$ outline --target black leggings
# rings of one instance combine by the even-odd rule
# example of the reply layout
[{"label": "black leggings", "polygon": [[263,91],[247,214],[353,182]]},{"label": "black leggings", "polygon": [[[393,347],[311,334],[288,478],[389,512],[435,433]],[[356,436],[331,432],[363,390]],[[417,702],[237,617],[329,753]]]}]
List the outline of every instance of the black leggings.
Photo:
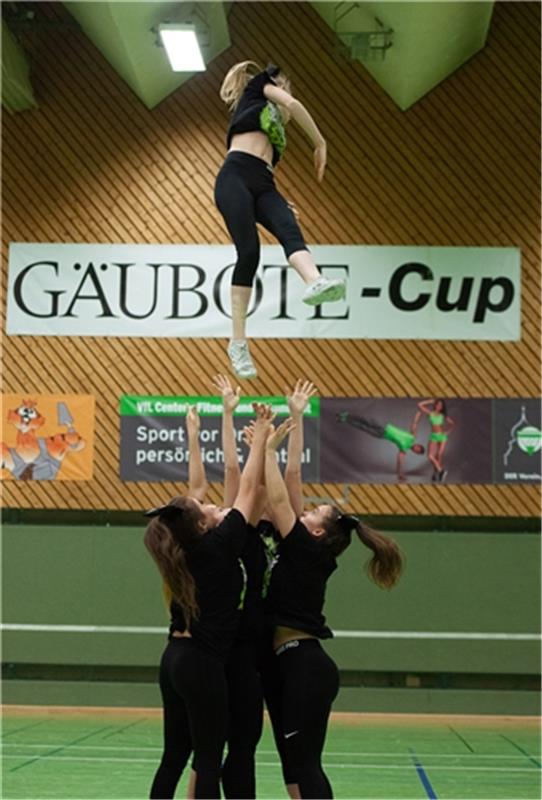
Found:
[{"label": "black leggings", "polygon": [[377,438],[383,438],[385,431],[384,427],[379,423],[361,416],[349,414],[346,420],[349,424]]},{"label": "black leggings", "polygon": [[286,647],[278,649],[277,654],[266,660],[264,683],[265,698],[272,724],[275,740],[282,764],[285,784],[298,783],[302,798],[333,798],[331,786],[322,768],[321,760],[332,703],[338,693],[339,679],[337,667],[315,638],[290,641]]},{"label": "black leggings", "polygon": [[237,260],[232,279],[232,285],[251,287],[260,257],[260,244],[256,223],[260,223],[279,240],[284,249],[287,258],[295,252],[308,249],[294,214],[281,194],[276,189],[271,168],[262,159],[243,152],[234,151],[228,154],[223,165],[218,174],[215,186],[215,202],[224,219],[237,251]]},{"label": "black leggings", "polygon": [[160,686],[163,702],[164,748],[162,759],[151,788],[150,798],[173,798],[177,784],[192,750],[194,751],[194,764],[197,774],[195,798],[220,798],[220,774],[222,754],[227,732],[227,689],[224,665],[219,659],[204,652],[189,638],[172,638],[165,649],[160,666]]},{"label": "black leggings", "polygon": [[256,645],[254,641],[235,643],[226,661],[226,672],[229,700],[229,712],[227,742],[227,756],[222,767],[222,785],[226,798],[252,798],[256,797],[255,764],[255,751],[261,736],[263,724],[263,696],[260,676],[257,664]]}]

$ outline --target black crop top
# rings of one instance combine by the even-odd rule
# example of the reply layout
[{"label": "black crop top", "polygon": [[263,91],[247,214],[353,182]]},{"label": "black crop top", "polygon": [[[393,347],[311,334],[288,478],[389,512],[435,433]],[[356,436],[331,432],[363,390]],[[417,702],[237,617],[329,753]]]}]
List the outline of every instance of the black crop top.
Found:
[{"label": "black crop top", "polygon": [[235,134],[256,131],[261,131],[266,134],[273,148],[273,167],[280,160],[286,147],[286,139],[285,126],[279,108],[275,104],[268,101],[264,94],[264,86],[269,83],[276,85],[271,76],[276,68],[271,67],[258,74],[248,82],[234,111],[227,133],[227,147],[230,147],[232,138]]},{"label": "black crop top", "polygon": [[[245,546],[247,533],[247,524],[242,514],[237,509],[232,509],[218,526],[208,531],[198,539],[196,544],[187,554],[187,563],[196,583],[196,596],[200,612],[198,618],[192,621],[190,628],[193,640],[205,650],[219,656],[225,656],[232,644],[239,624],[244,586],[244,574],[239,557]],[[186,627],[182,608],[173,601],[170,606],[171,615],[170,634],[174,631],[184,631]]]},{"label": "black crop top", "polygon": [[266,605],[266,612],[271,623],[275,626],[279,625],[302,631],[321,639],[329,638],[333,636],[322,612],[324,604],[326,584],[329,577],[336,568],[336,561],[322,540],[312,536],[304,525],[298,519],[291,532],[281,540],[278,549],[278,559],[272,570],[270,585]]}]

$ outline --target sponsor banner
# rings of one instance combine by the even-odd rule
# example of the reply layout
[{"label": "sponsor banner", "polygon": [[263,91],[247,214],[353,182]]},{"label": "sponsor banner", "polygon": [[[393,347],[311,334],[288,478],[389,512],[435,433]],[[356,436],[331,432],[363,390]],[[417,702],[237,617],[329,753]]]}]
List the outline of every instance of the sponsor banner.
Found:
[{"label": "sponsor banner", "polygon": [[17,395],[9,394],[2,395],[2,479],[29,480],[51,480],[64,481],[92,479],[93,467],[95,397],[86,395],[40,395],[22,393]]},{"label": "sponsor banner", "polygon": [[347,483],[438,483],[475,484],[492,483],[491,399],[445,399],[443,409],[426,399],[384,398],[327,398],[322,402],[321,447],[324,457],[321,463],[321,481]]},{"label": "sponsor banner", "polygon": [[[196,405],[200,416],[200,447],[208,481],[222,482],[223,478],[223,457],[221,429],[223,405],[221,397],[143,397],[123,396],[120,404],[121,422],[120,476],[123,481],[188,481],[189,450],[184,417],[191,405]],[[320,398],[312,398],[305,412],[303,463],[304,480],[309,481],[318,481]],[[253,402],[270,403],[277,418],[288,416],[288,407],[284,397],[243,397],[234,412],[234,425],[240,466],[245,463],[248,451],[242,437],[244,427],[254,419]],[[287,448],[287,443],[278,450],[279,463],[286,464]]]},{"label": "sponsor banner", "polygon": [[[323,275],[347,280],[347,293],[344,301],[313,307],[302,304],[303,282],[286,261],[280,246],[264,246],[249,310],[248,335],[267,338],[519,340],[520,336],[520,252],[519,248],[477,247],[416,247],[336,245],[315,245],[310,248]],[[230,283],[235,260],[234,247],[222,245],[174,245],[11,243],[9,251],[9,275],[7,329],[9,335],[180,337],[226,337],[230,335]]]},{"label": "sponsor banner", "polygon": [[[527,483],[540,481],[541,422],[539,401],[534,399],[388,398],[312,398],[306,411],[304,424],[303,479],[305,483],[372,484],[408,483],[455,484]],[[121,479],[128,481],[187,481],[189,455],[184,417],[190,404],[197,404],[201,417],[200,443],[208,480],[221,482],[223,477],[223,458],[221,430],[221,397],[140,397],[126,396],[121,399]],[[278,417],[289,414],[284,397],[253,398],[244,396],[237,407],[234,418],[240,463],[246,462],[247,449],[242,440],[242,428],[253,418],[252,401],[271,402]],[[287,448],[286,442],[277,454],[280,464],[286,464]]]},{"label": "sponsor banner", "polygon": [[541,482],[541,447],[542,443],[541,426],[541,407],[539,399],[495,399],[493,405],[494,455],[494,481],[500,483]]}]

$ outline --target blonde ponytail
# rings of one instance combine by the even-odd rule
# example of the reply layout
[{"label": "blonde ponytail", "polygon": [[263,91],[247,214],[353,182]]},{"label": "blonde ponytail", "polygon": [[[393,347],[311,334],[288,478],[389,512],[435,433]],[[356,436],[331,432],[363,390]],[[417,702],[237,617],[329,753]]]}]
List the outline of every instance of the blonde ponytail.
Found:
[{"label": "blonde ponytail", "polygon": [[261,67],[255,62],[251,61],[245,61],[238,63],[231,67],[224,79],[220,89],[220,98],[229,106],[230,110],[234,110],[237,105],[248,82],[252,77],[262,71]]}]

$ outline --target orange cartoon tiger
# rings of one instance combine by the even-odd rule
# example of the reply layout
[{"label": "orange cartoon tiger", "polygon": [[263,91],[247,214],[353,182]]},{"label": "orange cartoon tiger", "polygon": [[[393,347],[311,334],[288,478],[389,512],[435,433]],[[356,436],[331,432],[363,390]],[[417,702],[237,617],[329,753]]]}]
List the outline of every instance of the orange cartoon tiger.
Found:
[{"label": "orange cartoon tiger", "polygon": [[45,424],[46,420],[37,409],[36,401],[24,399],[17,409],[8,411],[7,421],[17,428],[16,444],[13,448],[2,442],[1,467],[10,471],[15,478],[22,480],[50,480],[55,478],[67,453],[71,451],[81,451],[85,446],[85,442],[72,426],[73,419],[65,403],[61,402],[57,403],[59,425],[65,425],[68,429],[66,433],[60,433],[47,437],[38,437],[35,432]]}]

